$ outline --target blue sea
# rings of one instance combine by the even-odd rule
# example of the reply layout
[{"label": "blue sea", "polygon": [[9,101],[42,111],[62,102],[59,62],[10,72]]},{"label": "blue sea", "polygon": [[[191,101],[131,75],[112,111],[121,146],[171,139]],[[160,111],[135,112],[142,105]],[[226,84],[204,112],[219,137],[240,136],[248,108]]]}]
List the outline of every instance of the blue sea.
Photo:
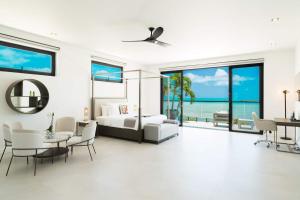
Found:
[{"label": "blue sea", "polygon": [[[206,99],[200,99],[202,100],[197,99],[191,104],[186,98],[183,104],[183,117],[185,121],[188,117],[198,121],[211,121],[213,118],[213,113],[218,112],[225,112],[223,111],[229,112],[229,104],[227,100],[225,99],[209,99],[210,101],[204,100]],[[233,119],[252,119],[252,112],[256,112],[258,115],[260,108],[259,103],[255,102],[234,102],[233,105]],[[174,104],[174,108],[177,108],[178,103],[179,102],[175,100]],[[165,103],[164,108],[167,108],[167,103],[165,100]],[[170,100],[170,108],[172,103]]]}]

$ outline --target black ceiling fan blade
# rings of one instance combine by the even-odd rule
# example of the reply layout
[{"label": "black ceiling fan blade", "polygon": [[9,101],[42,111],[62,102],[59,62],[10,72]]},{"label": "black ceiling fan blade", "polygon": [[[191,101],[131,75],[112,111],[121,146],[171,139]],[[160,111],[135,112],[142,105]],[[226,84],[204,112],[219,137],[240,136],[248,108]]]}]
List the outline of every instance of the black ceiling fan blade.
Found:
[{"label": "black ceiling fan blade", "polygon": [[171,44],[157,40],[155,40],[154,43],[161,46],[168,47],[166,46],[171,46]]},{"label": "black ceiling fan blade", "polygon": [[161,27],[159,27],[155,29],[153,33],[151,38],[156,39],[160,36],[161,36],[161,35],[163,32],[163,28]]},{"label": "black ceiling fan blade", "polygon": [[149,27],[149,30],[151,33],[150,37],[147,38],[143,40],[138,40],[124,41],[121,42],[147,42],[159,45],[160,46],[167,47],[165,46],[170,46],[170,44],[168,43],[157,40],[157,38],[161,36],[164,30],[162,27],[159,27],[155,29],[154,27]]},{"label": "black ceiling fan blade", "polygon": [[133,40],[131,41],[121,41],[124,42],[145,42],[145,40]]}]

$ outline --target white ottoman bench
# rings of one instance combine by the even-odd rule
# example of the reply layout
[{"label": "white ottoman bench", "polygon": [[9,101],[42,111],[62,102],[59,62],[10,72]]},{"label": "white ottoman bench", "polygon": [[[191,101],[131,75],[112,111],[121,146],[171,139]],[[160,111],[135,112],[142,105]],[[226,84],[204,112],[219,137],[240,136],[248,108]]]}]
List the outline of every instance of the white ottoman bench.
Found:
[{"label": "white ottoman bench", "polygon": [[144,128],[144,141],[147,142],[158,144],[171,138],[179,134],[179,125],[177,121],[175,120],[163,120],[165,121],[161,124],[154,124],[150,123],[145,125]]}]

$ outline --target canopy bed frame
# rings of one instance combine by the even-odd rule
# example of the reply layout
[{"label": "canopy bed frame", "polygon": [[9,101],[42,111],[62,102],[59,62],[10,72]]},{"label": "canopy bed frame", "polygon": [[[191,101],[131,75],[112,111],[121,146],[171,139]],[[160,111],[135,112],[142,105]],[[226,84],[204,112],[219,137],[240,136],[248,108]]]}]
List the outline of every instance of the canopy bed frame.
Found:
[{"label": "canopy bed frame", "polygon": [[[95,73],[92,77],[92,85],[91,114],[91,118],[95,121],[96,105],[97,101],[104,102],[109,102],[116,101],[114,102],[123,101],[128,101],[127,97],[128,81],[133,80],[138,80],[138,111],[137,122],[138,124],[137,129],[121,128],[97,124],[97,130],[96,134],[99,135],[112,137],[130,140],[136,141],[140,143],[143,141],[144,135],[142,125],[142,110],[141,106],[142,102],[142,80],[149,79],[167,79],[168,94],[167,97],[167,119],[170,115],[169,102],[170,104],[170,80],[169,76],[143,70],[137,69],[139,70],[130,70],[118,72],[99,72]],[[123,80],[124,89],[124,93],[125,93],[123,97],[95,97],[95,77],[102,77],[107,78],[111,77],[117,74],[122,74],[120,79]],[[137,76],[127,78],[123,75],[131,73],[137,73]],[[149,76],[143,76],[144,74]]]}]

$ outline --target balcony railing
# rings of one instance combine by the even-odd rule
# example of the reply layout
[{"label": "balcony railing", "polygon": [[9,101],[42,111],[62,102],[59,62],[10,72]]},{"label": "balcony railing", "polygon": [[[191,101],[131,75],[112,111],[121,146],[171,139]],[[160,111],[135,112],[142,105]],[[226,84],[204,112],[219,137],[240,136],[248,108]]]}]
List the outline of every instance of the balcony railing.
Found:
[{"label": "balcony railing", "polygon": [[[217,112],[228,112],[229,114],[229,101],[196,101],[191,104],[189,104],[191,103],[186,101],[184,102],[183,103],[183,121],[191,121],[212,122],[213,120],[213,114]],[[257,101],[233,101],[232,104],[232,109],[233,115],[232,113],[233,121],[234,121],[238,119],[252,119],[252,112],[260,113],[259,112],[259,102]],[[175,103],[174,101],[174,108],[177,108],[178,102],[177,100]],[[166,105],[167,101],[164,101],[164,108],[166,108]],[[180,115],[180,112],[177,113]]]}]

